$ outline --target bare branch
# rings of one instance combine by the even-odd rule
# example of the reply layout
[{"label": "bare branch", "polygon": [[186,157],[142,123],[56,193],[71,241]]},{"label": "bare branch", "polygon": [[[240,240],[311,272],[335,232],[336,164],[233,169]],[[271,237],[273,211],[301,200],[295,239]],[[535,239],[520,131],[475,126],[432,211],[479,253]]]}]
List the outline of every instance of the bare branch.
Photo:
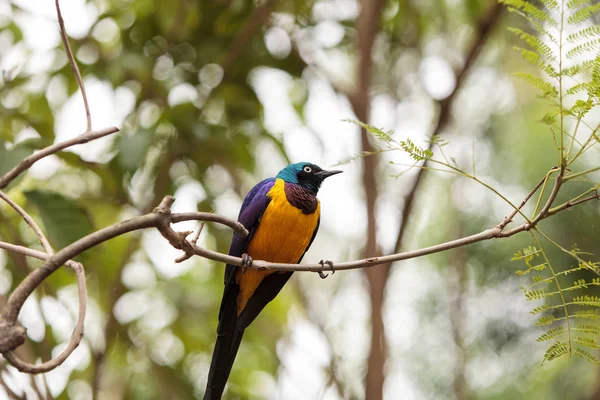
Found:
[{"label": "bare branch", "polygon": [[[18,314],[25,300],[43,280],[62,265],[88,249],[113,238],[132,231],[153,227],[161,229],[167,224],[190,220],[199,220],[216,222],[226,225],[243,235],[247,235],[246,229],[238,222],[216,214],[199,212],[180,214],[171,214],[168,208],[174,200],[171,196],[166,196],[161,203],[152,213],[130,219],[102,229],[80,239],[49,257],[43,265],[29,274],[13,292],[2,315],[2,319],[11,323],[15,323]],[[1,345],[0,352],[7,351]]]},{"label": "bare branch", "polygon": [[55,3],[61,36],[69,62],[72,68],[77,82],[82,94],[85,110],[87,123],[87,127],[86,132],[90,132],[92,129],[92,124],[91,115],[86,92],[80,72],[78,66],[71,50],[66,31],[59,4],[59,0],[55,0]]},{"label": "bare branch", "polygon": [[33,365],[18,358],[13,351],[8,351],[3,354],[6,359],[16,368],[22,372],[33,374],[42,373],[52,370],[63,363],[79,345],[83,336],[84,330],[84,324],[87,305],[87,293],[84,268],[80,263],[72,262],[71,267],[75,272],[77,277],[78,287],[79,305],[78,318],[76,326],[66,347],[56,358],[38,365]]},{"label": "bare branch", "polygon": [[[211,213],[194,212],[190,213],[172,214],[170,208],[174,200],[171,196],[166,196],[152,213],[133,218],[107,227],[82,238],[52,255],[21,246],[0,242],[0,248],[37,258],[46,260],[43,265],[29,274],[12,293],[0,318],[0,352],[16,367],[25,372],[35,373],[48,371],[64,361],[81,340],[83,318],[85,314],[85,279],[82,266],[71,259],[92,247],[118,236],[134,231],[154,227],[176,248],[183,250],[186,255],[192,254],[223,263],[240,266],[243,259],[202,248],[186,239],[190,232],[176,232],[170,224],[189,220],[210,221],[226,225],[241,235],[248,235],[247,230],[237,221]],[[11,352],[25,341],[26,330],[17,323],[18,315],[25,301],[44,280],[62,265],[67,265],[74,269],[78,275],[80,304],[78,325],[65,352],[55,359],[40,365],[34,366],[17,359]],[[521,232],[533,229],[539,221],[568,208],[599,197],[598,192],[594,195],[568,202],[551,210],[546,210],[539,219],[525,223],[506,232],[500,226],[505,227],[513,216],[507,216],[499,225],[479,233],[421,249],[385,256],[373,257],[336,264],[332,266],[320,264],[292,264],[272,263],[260,260],[255,260],[250,267],[261,270],[296,271],[314,271],[346,270],[364,268],[427,255],[495,238],[509,237]],[[552,199],[552,195],[546,204],[552,204]],[[531,192],[526,199],[532,197]]]},{"label": "bare branch", "polygon": [[47,254],[53,254],[53,250],[48,240],[45,236],[42,231],[30,215],[23,209],[17,204],[13,201],[4,193],[0,190],[0,198],[9,204],[23,219],[32,229],[38,237],[41,245],[45,250]]},{"label": "bare branch", "polygon": [[19,175],[31,167],[36,162],[43,158],[67,148],[76,145],[83,144],[117,132],[120,130],[114,126],[97,131],[89,131],[68,140],[58,143],[56,143],[28,156],[24,159],[16,166],[0,177],[0,189],[4,188]]}]

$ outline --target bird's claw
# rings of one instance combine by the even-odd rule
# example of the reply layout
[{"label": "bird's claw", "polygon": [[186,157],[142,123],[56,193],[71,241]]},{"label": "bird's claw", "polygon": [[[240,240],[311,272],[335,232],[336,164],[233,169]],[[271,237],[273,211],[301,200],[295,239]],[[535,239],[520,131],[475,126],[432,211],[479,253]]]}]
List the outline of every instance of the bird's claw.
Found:
[{"label": "bird's claw", "polygon": [[[328,260],[324,261],[325,260],[321,260],[319,263],[323,268],[326,264],[327,265],[331,268],[332,273],[331,274],[332,276],[335,272],[333,265],[333,262]],[[321,279],[324,279],[330,275],[328,274],[326,274],[322,271],[317,271]]]},{"label": "bird's claw", "polygon": [[245,273],[247,268],[251,267],[253,263],[253,259],[246,253],[245,253],[241,255],[242,261],[242,266],[241,264],[242,270],[242,274],[244,274]]}]

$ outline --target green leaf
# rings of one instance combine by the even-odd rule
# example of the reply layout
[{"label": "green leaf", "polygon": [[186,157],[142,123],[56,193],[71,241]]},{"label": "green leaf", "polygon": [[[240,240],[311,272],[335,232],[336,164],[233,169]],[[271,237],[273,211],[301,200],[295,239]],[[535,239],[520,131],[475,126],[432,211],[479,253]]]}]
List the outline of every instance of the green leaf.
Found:
[{"label": "green leaf", "polygon": [[558,341],[548,348],[544,356],[544,362],[546,361],[550,361],[559,357],[565,354],[567,354],[568,350],[568,345],[566,342]]},{"label": "green leaf", "polygon": [[558,90],[554,86],[554,85],[541,78],[528,73],[515,73],[514,75],[523,79],[527,81],[531,84],[536,87],[543,92],[544,97],[558,97]]},{"label": "green leaf", "polygon": [[500,0],[500,2],[505,4],[508,6],[508,10],[512,12],[519,11],[529,18],[535,21],[540,22],[546,22],[553,26],[558,26],[557,22],[553,19],[549,13],[539,8],[527,1],[521,0]]},{"label": "green leaf", "polygon": [[579,348],[575,349],[574,353],[580,357],[592,363],[597,364],[599,363],[598,358],[593,355],[582,349]]},{"label": "green leaf", "polygon": [[513,27],[509,27],[508,30],[516,35],[526,42],[533,49],[542,54],[549,60],[555,60],[556,58],[553,51],[549,46],[544,43],[537,37],[526,32],[521,29]]},{"label": "green leaf", "polygon": [[37,206],[48,238],[53,246],[59,250],[81,238],[89,234],[93,231],[92,223],[86,211],[74,201],[54,192],[38,190],[24,191],[26,198]]},{"label": "green leaf", "polygon": [[590,39],[590,37],[600,35],[600,26],[596,25],[591,26],[587,27],[580,30],[567,36],[567,42],[571,42]]},{"label": "green leaf", "polygon": [[600,4],[593,4],[580,9],[574,13],[568,18],[568,22],[571,24],[583,22],[591,17],[600,11]]},{"label": "green leaf", "polygon": [[550,340],[564,333],[565,333],[565,331],[564,326],[558,326],[560,327],[550,329],[545,333],[540,336],[536,341],[539,342]]}]

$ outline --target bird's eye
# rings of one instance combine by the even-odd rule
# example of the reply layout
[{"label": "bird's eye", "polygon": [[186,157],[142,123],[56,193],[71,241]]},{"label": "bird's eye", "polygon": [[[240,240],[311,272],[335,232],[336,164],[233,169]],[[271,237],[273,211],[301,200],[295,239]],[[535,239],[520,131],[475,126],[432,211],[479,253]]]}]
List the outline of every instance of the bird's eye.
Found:
[{"label": "bird's eye", "polygon": [[307,173],[311,173],[312,172],[312,168],[309,166],[305,166],[303,169],[303,171]]}]

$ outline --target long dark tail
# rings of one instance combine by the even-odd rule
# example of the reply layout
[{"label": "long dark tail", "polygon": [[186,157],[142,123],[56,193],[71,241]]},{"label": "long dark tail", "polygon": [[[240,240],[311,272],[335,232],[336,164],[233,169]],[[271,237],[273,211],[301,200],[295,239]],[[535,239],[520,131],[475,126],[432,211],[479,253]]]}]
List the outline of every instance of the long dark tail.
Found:
[{"label": "long dark tail", "polygon": [[248,302],[238,317],[237,310],[237,299],[239,292],[239,287],[235,281],[234,267],[227,266],[229,270],[226,274],[225,289],[219,315],[219,324],[217,330],[217,339],[210,368],[204,400],[220,400],[241,342],[244,331],[268,303],[273,300],[291,276],[293,272],[275,273],[265,277]]},{"label": "long dark tail", "polygon": [[222,395],[237,353],[243,336],[244,330],[237,327],[237,297],[239,292],[239,288],[236,284],[226,285],[222,301],[217,332],[217,339],[214,349],[205,393],[204,400],[220,400]]}]

